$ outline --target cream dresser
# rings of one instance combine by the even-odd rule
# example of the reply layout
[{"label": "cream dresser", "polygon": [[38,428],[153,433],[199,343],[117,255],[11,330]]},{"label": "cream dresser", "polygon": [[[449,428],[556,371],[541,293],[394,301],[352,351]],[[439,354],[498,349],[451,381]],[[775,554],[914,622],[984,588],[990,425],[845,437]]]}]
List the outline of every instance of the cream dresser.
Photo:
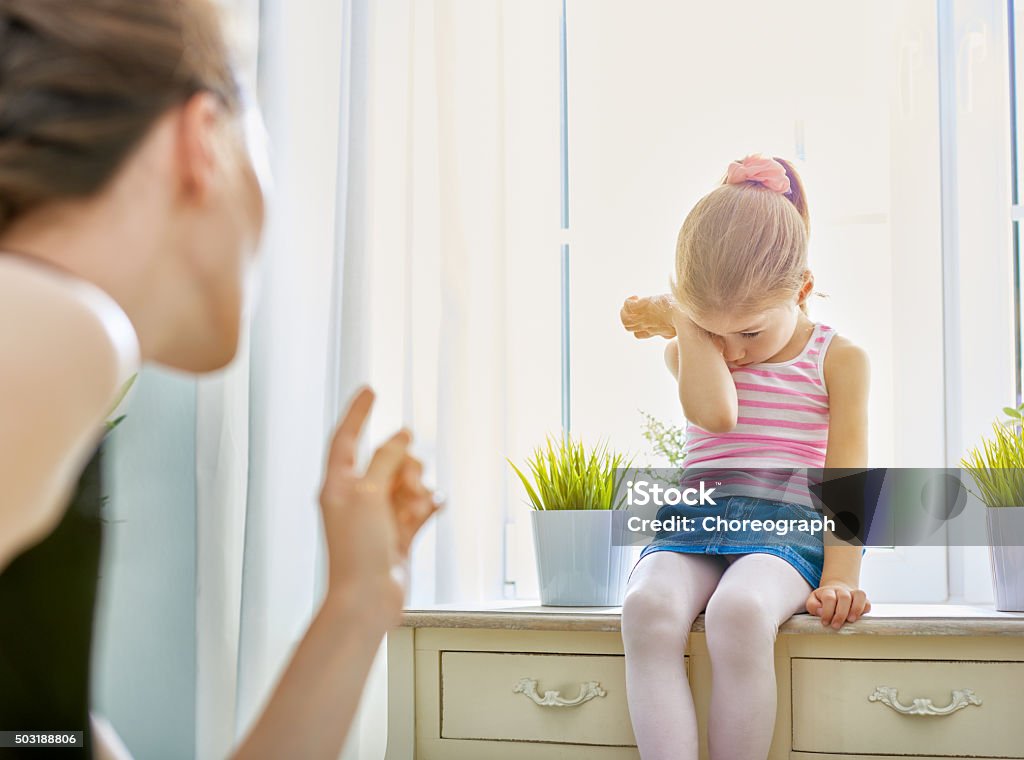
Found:
[{"label": "cream dresser", "polygon": [[[775,652],[779,700],[771,760],[936,760],[946,758],[1024,758],[1024,614],[1000,613],[983,606],[878,604],[870,615],[835,632],[803,613],[781,626]],[[623,760],[639,758],[627,711],[619,608],[552,608],[518,601],[472,608],[449,605],[405,612],[403,626],[388,634],[389,730],[387,760]],[[701,758],[707,758],[705,728],[709,701],[710,671],[701,615],[695,623],[685,660],[701,729]]]}]

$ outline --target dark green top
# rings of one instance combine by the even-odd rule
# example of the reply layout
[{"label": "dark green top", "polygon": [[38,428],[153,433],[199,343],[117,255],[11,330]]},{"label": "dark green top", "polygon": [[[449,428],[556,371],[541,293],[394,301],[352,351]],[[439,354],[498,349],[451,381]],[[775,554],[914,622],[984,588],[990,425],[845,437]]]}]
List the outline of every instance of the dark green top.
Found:
[{"label": "dark green top", "polygon": [[70,758],[92,758],[92,743],[89,722],[90,656],[102,539],[102,468],[103,446],[101,442],[82,474],[74,495],[59,526],[40,543],[19,555],[0,575],[0,731],[82,731],[86,749],[52,748],[0,749],[0,758],[19,757],[35,760],[51,757]]}]

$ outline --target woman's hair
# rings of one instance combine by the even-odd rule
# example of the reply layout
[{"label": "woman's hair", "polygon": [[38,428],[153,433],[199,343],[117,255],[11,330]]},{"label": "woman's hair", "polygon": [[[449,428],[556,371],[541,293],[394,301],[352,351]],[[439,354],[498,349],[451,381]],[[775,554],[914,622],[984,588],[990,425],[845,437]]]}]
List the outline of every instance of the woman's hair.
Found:
[{"label": "woman's hair", "polygon": [[[701,199],[687,216],[678,235],[675,274],[671,286],[676,300],[699,315],[720,312],[758,312],[792,298],[803,284],[807,261],[809,215],[802,181],[790,161],[774,158],[784,168],[790,187],[788,193],[777,192],[754,180],[730,184],[723,179],[722,184]],[[806,302],[799,306],[806,315]]]},{"label": "woman's hair", "polygon": [[207,0],[0,0],[0,232],[23,213],[55,200],[89,196],[101,189],[158,119],[167,110],[201,91],[213,92],[229,111],[238,112],[240,95],[215,7]]}]

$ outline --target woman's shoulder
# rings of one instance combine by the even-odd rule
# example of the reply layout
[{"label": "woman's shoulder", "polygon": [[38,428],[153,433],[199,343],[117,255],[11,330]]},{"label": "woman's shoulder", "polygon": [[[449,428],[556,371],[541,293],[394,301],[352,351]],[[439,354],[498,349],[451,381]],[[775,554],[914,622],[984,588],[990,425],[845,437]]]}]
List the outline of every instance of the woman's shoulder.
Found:
[{"label": "woman's shoulder", "polygon": [[5,362],[7,373],[18,370],[35,373],[67,368],[77,368],[73,377],[88,385],[95,382],[97,392],[103,394],[107,388],[116,391],[139,367],[139,344],[131,322],[116,301],[95,285],[43,264],[18,256],[0,254],[0,354],[11,361]]},{"label": "woman's shoulder", "polygon": [[18,257],[0,255],[0,481],[5,485],[0,492],[0,571],[17,552],[45,536],[59,521],[73,485],[102,431],[102,424],[122,385],[138,363],[138,347],[133,328],[121,308],[98,288],[57,270]]}]

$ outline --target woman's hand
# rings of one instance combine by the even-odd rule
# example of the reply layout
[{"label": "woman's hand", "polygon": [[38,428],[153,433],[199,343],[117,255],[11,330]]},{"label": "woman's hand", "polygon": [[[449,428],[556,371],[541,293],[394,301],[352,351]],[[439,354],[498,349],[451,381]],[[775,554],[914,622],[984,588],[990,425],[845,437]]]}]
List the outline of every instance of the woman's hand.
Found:
[{"label": "woman's hand", "polygon": [[363,687],[385,632],[400,623],[405,594],[404,581],[396,577],[416,532],[438,508],[431,491],[421,484],[422,465],[407,452],[412,436],[402,429],[377,449],[364,473],[355,469],[359,438],[375,397],[367,387],[357,393],[334,434],[329,450],[320,501],[329,556],[328,594],[291,658],[264,711],[233,758],[338,757],[359,705]]},{"label": "woman's hand", "polygon": [[422,482],[423,465],[419,460],[411,456],[407,455],[401,466],[393,487],[392,500],[398,533],[398,546],[400,555],[403,560],[408,556],[408,551],[417,532],[429,517],[442,508],[442,503],[433,492],[426,488]]},{"label": "woman's hand", "polygon": [[404,582],[396,577],[416,532],[439,507],[421,481],[422,465],[408,453],[411,434],[402,429],[377,449],[364,474],[356,470],[356,458],[360,434],[374,401],[373,392],[365,387],[355,397],[336,431],[330,447],[320,499],[329,556],[329,591],[357,595],[368,607],[367,612],[387,627],[399,623],[404,597]]},{"label": "woman's hand", "polygon": [[635,338],[641,339],[659,336],[670,339],[676,336],[676,329],[674,325],[674,319],[677,311],[675,301],[671,295],[664,294],[650,297],[631,296],[626,299],[620,311],[620,318],[625,328],[634,334]]},{"label": "woman's hand", "polygon": [[871,609],[871,604],[863,590],[854,588],[848,584],[840,581],[827,581],[812,592],[806,602],[806,610],[811,614],[820,617],[823,626],[831,625],[837,631],[847,622],[854,622]]}]

